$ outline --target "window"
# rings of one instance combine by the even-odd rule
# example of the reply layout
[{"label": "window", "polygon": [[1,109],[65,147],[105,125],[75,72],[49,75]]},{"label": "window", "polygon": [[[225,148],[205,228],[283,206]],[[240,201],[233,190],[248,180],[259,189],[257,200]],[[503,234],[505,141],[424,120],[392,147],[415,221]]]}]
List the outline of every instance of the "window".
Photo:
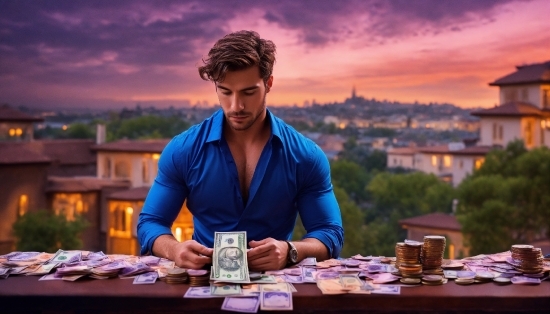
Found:
[{"label": "window", "polygon": [[443,161],[444,167],[448,168],[451,167],[452,160],[450,155],[446,155],[443,157]]},{"label": "window", "polygon": [[497,124],[495,123],[493,123],[493,137],[492,135],[493,140],[496,140],[497,138]]},{"label": "window", "polygon": [[143,183],[149,183],[149,173],[148,160],[146,159],[145,158],[142,162],[142,179]]},{"label": "window", "polygon": [[78,193],[56,193],[53,197],[53,207],[55,214],[60,215],[64,215],[68,221],[73,221],[77,215],[81,214],[88,211],[88,204],[84,203],[82,199],[82,194]]},{"label": "window", "polygon": [[542,91],[543,93],[542,101],[543,99],[542,107],[546,109],[550,109],[550,90],[546,89]]},{"label": "window", "polygon": [[111,176],[111,158],[107,157],[104,158],[103,169],[103,178],[110,178]]},{"label": "window", "polygon": [[431,158],[431,162],[432,166],[435,166],[433,167],[437,166],[437,157],[436,155],[432,155]]},{"label": "window", "polygon": [[484,162],[484,159],[482,158],[478,159],[476,159],[474,163],[474,170],[480,169]]},{"label": "window", "polygon": [[508,102],[517,101],[518,99],[518,93],[517,89],[510,88],[504,91],[504,102]]},{"label": "window", "polygon": [[19,197],[18,208],[18,215],[21,216],[25,215],[27,213],[28,209],[28,196],[25,194],[24,194]]},{"label": "window", "polygon": [[498,138],[501,142],[503,139],[503,126],[501,125],[500,124],[498,130],[499,130],[498,134]]},{"label": "window", "polygon": [[395,157],[393,160],[393,164],[396,165],[397,165],[397,160]]},{"label": "window", "polygon": [[524,101],[528,101],[528,90],[527,88],[523,88],[522,91],[522,100]]},{"label": "window", "polygon": [[459,169],[463,169],[464,164],[463,166],[463,160],[459,160],[459,165],[458,163]]},{"label": "window", "polygon": [[526,123],[525,132],[525,142],[527,147],[531,147],[532,146],[534,141],[533,138],[533,125],[531,121],[529,121]]},{"label": "window", "polygon": [[125,161],[117,161],[115,164],[115,177],[118,178],[129,178],[130,172],[129,166],[127,162]]}]

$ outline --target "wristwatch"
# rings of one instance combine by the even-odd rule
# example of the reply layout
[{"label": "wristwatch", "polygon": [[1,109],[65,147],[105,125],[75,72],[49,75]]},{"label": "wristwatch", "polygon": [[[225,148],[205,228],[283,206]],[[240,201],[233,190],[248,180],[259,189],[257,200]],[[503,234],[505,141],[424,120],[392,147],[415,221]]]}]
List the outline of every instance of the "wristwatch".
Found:
[{"label": "wristwatch", "polygon": [[286,241],[288,245],[287,263],[290,264],[296,264],[298,261],[298,252],[295,246],[290,241]]}]

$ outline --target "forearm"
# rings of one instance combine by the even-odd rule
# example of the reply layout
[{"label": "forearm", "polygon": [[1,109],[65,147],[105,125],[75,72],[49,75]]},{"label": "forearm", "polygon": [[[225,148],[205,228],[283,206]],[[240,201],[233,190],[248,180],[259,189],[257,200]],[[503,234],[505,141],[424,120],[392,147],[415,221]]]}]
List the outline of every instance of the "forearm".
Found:
[{"label": "forearm", "polygon": [[313,238],[306,238],[299,241],[292,241],[296,248],[298,252],[298,262],[308,257],[315,257],[319,261],[325,260],[330,258],[329,252],[326,246],[322,242],[317,239]]},{"label": "forearm", "polygon": [[170,260],[175,260],[174,251],[175,253],[175,248],[179,242],[172,236],[174,235],[169,235],[165,234],[158,237],[154,242],[152,247],[153,255],[166,258]]}]

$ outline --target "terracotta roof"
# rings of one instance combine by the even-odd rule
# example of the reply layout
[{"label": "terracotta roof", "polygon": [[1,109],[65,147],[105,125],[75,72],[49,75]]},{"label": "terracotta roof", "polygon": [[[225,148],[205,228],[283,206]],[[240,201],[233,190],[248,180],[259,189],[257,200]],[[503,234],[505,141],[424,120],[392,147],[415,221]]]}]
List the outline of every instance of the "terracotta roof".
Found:
[{"label": "terracotta roof", "polygon": [[447,154],[452,152],[449,148],[449,146],[447,145],[439,145],[435,146],[429,146],[419,147],[417,148],[417,152],[425,153],[440,154]]},{"label": "terracotta roof", "polygon": [[153,153],[161,153],[164,148],[168,143],[171,139],[156,139],[152,140],[121,140],[114,142],[105,143],[97,145],[92,146],[92,150],[100,151],[123,152]]},{"label": "terracotta roof", "polygon": [[458,221],[455,216],[449,214],[441,213],[432,213],[426,215],[420,216],[399,220],[399,224],[404,228],[410,227],[410,226],[430,228],[437,229],[443,229],[447,230],[460,231],[461,227]]},{"label": "terracotta roof", "polygon": [[50,163],[52,160],[43,154],[35,152],[29,147],[28,142],[0,142],[0,164],[8,164],[12,165],[17,164],[42,163]]},{"label": "terracotta roof", "polygon": [[0,121],[21,122],[40,122],[45,121],[43,120],[45,119],[32,116],[18,110],[14,109],[7,105],[4,105],[0,106]]},{"label": "terracotta roof", "polygon": [[393,148],[387,151],[388,154],[397,155],[413,155],[417,152],[417,148],[409,147],[400,147],[398,148]]},{"label": "terracotta roof", "polygon": [[98,191],[105,187],[117,187],[126,188],[130,186],[130,182],[126,180],[119,180],[105,179],[94,177],[63,177],[49,176],[48,181],[46,192],[71,192],[75,193],[80,192],[85,192]]},{"label": "terracotta roof", "polygon": [[510,85],[521,84],[544,83],[550,83],[550,61],[545,61],[547,62],[542,63],[519,66],[516,67],[517,71],[500,78],[489,84],[489,85],[494,86]]},{"label": "terracotta roof", "polygon": [[471,146],[463,149],[450,152],[450,154],[455,155],[485,155],[495,148],[491,146]]},{"label": "terracotta roof", "polygon": [[140,187],[136,188],[133,188],[128,190],[116,192],[111,194],[111,195],[107,198],[111,200],[115,200],[134,201],[145,200],[146,197],[150,189],[150,187]]},{"label": "terracotta roof", "polygon": [[94,164],[96,163],[96,153],[90,149],[95,144],[95,140],[79,139],[64,139],[60,140],[40,140],[28,142],[28,147],[36,153],[44,155],[50,158],[52,161],[57,162],[62,165],[71,165]]},{"label": "terracotta roof", "polygon": [[492,108],[475,111],[471,113],[471,115],[478,116],[535,116],[539,117],[544,115],[541,109],[531,104],[522,102],[509,102]]}]

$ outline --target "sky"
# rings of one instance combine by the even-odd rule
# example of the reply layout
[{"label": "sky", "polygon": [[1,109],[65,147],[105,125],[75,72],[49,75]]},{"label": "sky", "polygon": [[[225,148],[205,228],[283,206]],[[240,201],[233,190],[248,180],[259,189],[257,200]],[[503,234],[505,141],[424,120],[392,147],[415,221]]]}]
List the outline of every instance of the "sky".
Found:
[{"label": "sky", "polygon": [[139,105],[162,107],[217,103],[214,85],[199,78],[197,69],[214,43],[228,33],[244,29],[257,31],[262,37],[273,41],[277,47],[273,87],[267,98],[268,105],[303,105],[307,103],[341,102],[350,96],[353,85],[361,97],[392,101],[449,103],[466,108],[495,106],[498,102],[498,89],[487,84],[515,71],[515,66],[550,61],[550,1],[544,0],[286,0],[152,1],[96,1],[62,0],[50,1],[0,0],[0,103],[35,108],[119,108]]}]

